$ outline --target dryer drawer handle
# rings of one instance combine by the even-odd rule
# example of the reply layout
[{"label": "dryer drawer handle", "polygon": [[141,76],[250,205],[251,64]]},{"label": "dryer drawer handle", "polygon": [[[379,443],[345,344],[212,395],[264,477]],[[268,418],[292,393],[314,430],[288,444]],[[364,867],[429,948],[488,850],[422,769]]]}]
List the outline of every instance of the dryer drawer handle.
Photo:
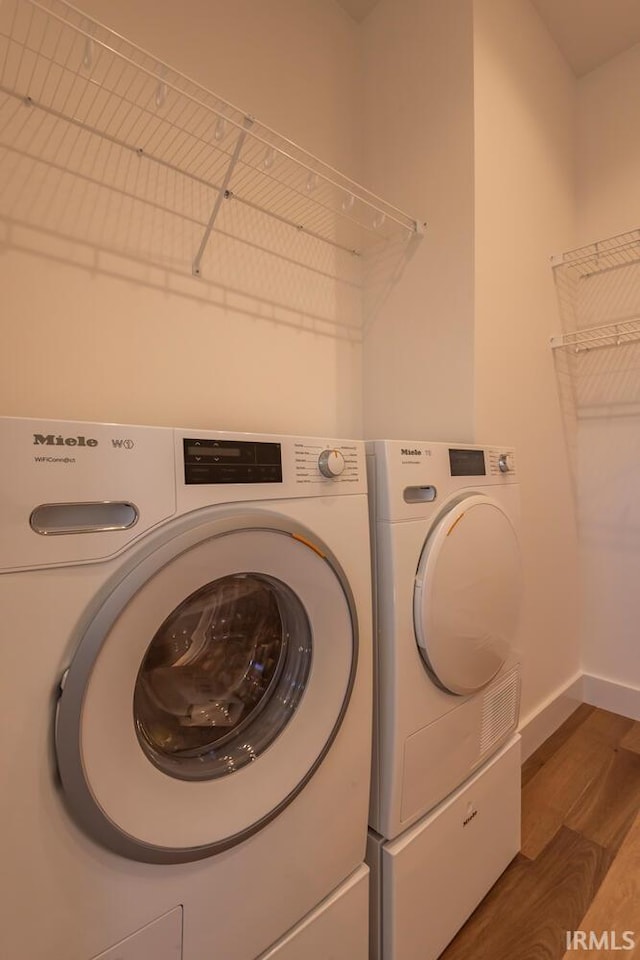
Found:
[{"label": "dryer drawer handle", "polygon": [[139,515],[137,507],[130,502],[114,501],[102,502],[78,502],[41,504],[32,511],[30,518],[30,526],[35,532],[43,536],[84,533],[97,533],[130,529],[138,521]]},{"label": "dryer drawer handle", "polygon": [[416,503],[433,502],[437,496],[437,491],[435,486],[431,485],[413,486],[405,487],[403,493],[403,497],[406,503]]}]

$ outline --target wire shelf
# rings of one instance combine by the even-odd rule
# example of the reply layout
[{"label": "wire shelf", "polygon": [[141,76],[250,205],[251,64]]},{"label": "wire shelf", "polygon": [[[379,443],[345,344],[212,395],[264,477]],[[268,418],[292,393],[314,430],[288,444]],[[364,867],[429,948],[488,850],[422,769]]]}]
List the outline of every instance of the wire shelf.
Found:
[{"label": "wire shelf", "polygon": [[[12,170],[15,157],[79,179],[87,189],[105,188],[129,203],[185,220],[192,249],[192,272],[199,276],[202,256],[220,213],[231,204],[278,222],[299,237],[300,233],[353,256],[389,242],[405,241],[422,232],[421,224],[264,125],[62,0],[1,0],[0,5],[0,143],[3,166]],[[14,184],[6,182],[6,193],[15,193]]]},{"label": "wire shelf", "polygon": [[640,262],[640,229],[637,229],[561,254],[552,258],[552,265],[556,275],[563,274],[576,278],[588,278],[595,275],[627,266]]},{"label": "wire shelf", "polygon": [[640,230],[635,230],[564,253],[551,259],[562,324],[563,334],[552,338],[551,344],[554,349],[569,347],[576,352],[601,347],[619,346],[637,339],[640,310]]},{"label": "wire shelf", "polygon": [[563,333],[551,338],[562,406],[569,438],[575,443],[575,424],[580,420],[600,416],[617,415],[636,407],[640,399],[640,230],[632,230],[620,235],[584,246],[551,259]]},{"label": "wire shelf", "polygon": [[568,349],[576,353],[604,347],[614,347],[640,340],[640,317],[626,321],[600,325],[579,330],[574,332],[552,337],[551,344],[553,349]]}]

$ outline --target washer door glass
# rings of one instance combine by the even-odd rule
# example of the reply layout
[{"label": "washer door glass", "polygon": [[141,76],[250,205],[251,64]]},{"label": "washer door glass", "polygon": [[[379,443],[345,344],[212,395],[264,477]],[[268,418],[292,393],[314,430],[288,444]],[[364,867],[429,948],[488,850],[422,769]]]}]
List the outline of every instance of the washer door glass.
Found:
[{"label": "washer door glass", "polygon": [[417,571],[414,596],[414,626],[420,654],[433,680],[446,691],[461,695],[474,693],[490,682],[503,665],[514,642],[521,600],[522,582],[519,546],[512,522],[499,503],[483,495],[472,495],[455,504],[435,525],[424,546]]},{"label": "washer door glass", "polygon": [[80,639],[63,685],[56,716],[56,752],[65,797],[76,819],[95,840],[129,858],[155,863],[196,860],[243,840],[279,813],[304,787],[324,759],[345,717],[356,675],[358,638],[356,613],[345,575],[328,549],[303,528],[282,529],[283,518],[263,514],[218,518],[214,509],[209,520],[200,514],[197,524],[167,528],[155,546],[129,558],[128,572],[104,593]]},{"label": "washer door glass", "polygon": [[312,645],[309,621],[299,599],[285,583],[263,574],[237,574],[216,580],[193,593],[166,619],[151,642],[137,678],[134,695],[134,715],[139,742],[151,761],[166,774],[186,779],[209,779],[235,772],[261,755],[286,725],[303,696],[311,664]]}]

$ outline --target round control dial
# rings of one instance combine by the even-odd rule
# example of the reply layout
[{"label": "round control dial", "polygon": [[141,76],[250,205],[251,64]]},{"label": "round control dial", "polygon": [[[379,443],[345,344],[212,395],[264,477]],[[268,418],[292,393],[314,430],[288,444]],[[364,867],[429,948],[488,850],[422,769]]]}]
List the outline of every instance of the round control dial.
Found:
[{"label": "round control dial", "polygon": [[508,453],[504,453],[499,455],[498,460],[498,465],[500,472],[505,473],[513,471],[514,464],[512,455]]},{"label": "round control dial", "polygon": [[318,467],[323,476],[330,478],[335,478],[341,475],[345,467],[345,461],[341,451],[334,449],[326,449],[320,455],[318,461]]}]

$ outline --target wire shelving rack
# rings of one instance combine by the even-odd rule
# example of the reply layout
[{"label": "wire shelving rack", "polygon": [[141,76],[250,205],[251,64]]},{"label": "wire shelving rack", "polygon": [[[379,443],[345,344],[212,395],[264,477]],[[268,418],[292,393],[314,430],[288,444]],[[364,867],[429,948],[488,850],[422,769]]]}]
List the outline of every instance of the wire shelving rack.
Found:
[{"label": "wire shelving rack", "polygon": [[[0,164],[8,171],[0,192],[12,200],[17,192],[27,193],[26,184],[16,179],[17,160],[30,160],[32,170],[57,171],[60,177],[72,175],[85,191],[105,188],[122,203],[144,207],[146,217],[168,214],[181,222],[191,248],[191,272],[198,277],[211,232],[225,229],[223,211],[231,205],[275,222],[278,230],[287,230],[286,250],[301,235],[331,246],[338,256],[358,256],[385,243],[403,241],[422,233],[424,225],[252,117],[62,0],[2,0],[0,9]],[[34,210],[45,174],[39,173],[30,185],[29,200],[23,200],[32,221],[41,215]]]},{"label": "wire shelving rack", "polygon": [[[638,280],[640,276],[640,228],[617,236],[576,249],[552,258],[552,263],[564,329],[564,333],[550,338],[553,350],[568,350],[576,354],[597,349],[623,346],[640,340],[640,305]],[[595,318],[607,321],[594,324]]]}]

